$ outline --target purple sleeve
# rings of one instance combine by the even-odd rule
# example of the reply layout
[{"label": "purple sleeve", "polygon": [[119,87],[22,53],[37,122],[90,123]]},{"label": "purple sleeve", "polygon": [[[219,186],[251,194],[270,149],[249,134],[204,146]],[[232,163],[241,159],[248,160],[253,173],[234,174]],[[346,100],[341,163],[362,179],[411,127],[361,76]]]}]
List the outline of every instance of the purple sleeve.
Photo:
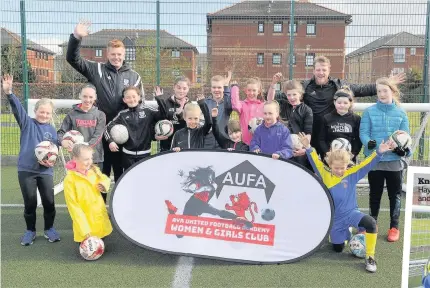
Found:
[{"label": "purple sleeve", "polygon": [[287,159],[291,158],[293,155],[292,143],[289,130],[285,126],[285,128],[282,134],[281,145],[280,150],[275,152],[275,153],[280,155],[282,158]]}]

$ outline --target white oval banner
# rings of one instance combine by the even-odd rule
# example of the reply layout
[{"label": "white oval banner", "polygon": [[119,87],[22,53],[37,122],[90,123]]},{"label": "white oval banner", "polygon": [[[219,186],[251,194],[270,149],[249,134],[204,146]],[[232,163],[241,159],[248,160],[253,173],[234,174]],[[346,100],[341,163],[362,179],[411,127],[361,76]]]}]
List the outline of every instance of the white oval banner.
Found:
[{"label": "white oval banner", "polygon": [[327,189],[314,175],[291,162],[244,152],[231,152],[220,150],[189,150],[176,153],[168,152],[148,158],[136,164],[121,177],[111,196],[110,208],[113,221],[117,228],[127,239],[140,246],[161,252],[243,262],[264,263],[283,263],[296,261],[313,253],[321,244],[328,233],[331,226],[333,211],[332,199]]}]

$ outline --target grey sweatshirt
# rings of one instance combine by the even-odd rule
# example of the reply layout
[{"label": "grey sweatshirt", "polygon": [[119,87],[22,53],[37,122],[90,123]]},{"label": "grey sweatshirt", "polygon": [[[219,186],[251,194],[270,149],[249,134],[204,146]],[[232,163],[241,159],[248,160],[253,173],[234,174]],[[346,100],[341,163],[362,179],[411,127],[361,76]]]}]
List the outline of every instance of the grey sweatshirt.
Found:
[{"label": "grey sweatshirt", "polygon": [[68,131],[72,130],[76,130],[80,132],[84,137],[84,141],[93,147],[94,151],[93,162],[96,163],[103,162],[103,154],[102,139],[104,131],[106,127],[106,118],[105,113],[99,110],[94,105],[87,113],[80,108],[81,104],[73,105],[72,110],[68,113],[64,119],[60,128],[57,132],[58,139],[60,143],[63,139],[64,134]]}]

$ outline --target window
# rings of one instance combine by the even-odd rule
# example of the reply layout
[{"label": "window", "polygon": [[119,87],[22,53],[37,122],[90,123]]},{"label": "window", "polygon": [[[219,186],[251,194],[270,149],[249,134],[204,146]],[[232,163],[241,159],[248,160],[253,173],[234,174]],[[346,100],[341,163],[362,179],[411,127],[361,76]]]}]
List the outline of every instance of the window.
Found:
[{"label": "window", "polygon": [[179,69],[175,68],[172,70],[172,75],[176,77],[180,76],[181,73]]},{"label": "window", "polygon": [[37,53],[35,55],[37,56],[35,56],[37,60],[39,57],[39,52],[35,52]]},{"label": "window", "polygon": [[258,53],[257,56],[257,64],[259,65],[263,65],[264,63],[264,53]]},{"label": "window", "polygon": [[96,57],[102,57],[103,51],[102,49],[96,49]]},{"label": "window", "polygon": [[305,63],[306,67],[313,66],[314,63],[315,53],[306,53]]},{"label": "window", "polygon": [[396,47],[398,48],[394,48],[394,63],[404,63],[405,61],[405,55],[406,49],[403,47]]},{"label": "window", "polygon": [[178,50],[172,50],[172,58],[179,58],[180,56],[180,51]]},{"label": "window", "polygon": [[273,53],[272,64],[279,65],[281,64],[281,54],[277,53]]},{"label": "window", "polygon": [[264,22],[258,22],[258,33],[264,33]]},{"label": "window", "polygon": [[197,77],[197,83],[201,83],[201,77]]},{"label": "window", "polygon": [[[294,22],[293,27],[293,33],[296,34],[297,32],[297,22]],[[292,23],[289,23],[288,26],[288,33],[290,33],[290,28],[291,30],[290,24]]]},{"label": "window", "polygon": [[282,22],[274,22],[273,31],[275,33],[282,33]]},{"label": "window", "polygon": [[125,60],[128,61],[135,61],[136,59],[136,51],[134,47],[126,47]]},{"label": "window", "polygon": [[417,48],[414,47],[410,48],[410,55],[416,55],[416,49]]},{"label": "window", "polygon": [[44,56],[44,58],[47,62],[48,60],[48,53],[45,53]]},{"label": "window", "polygon": [[197,73],[198,75],[202,74],[202,68],[199,64],[199,66],[197,66]]},{"label": "window", "polygon": [[307,23],[306,34],[309,35],[315,35],[316,33],[316,23],[314,22],[309,22]]}]

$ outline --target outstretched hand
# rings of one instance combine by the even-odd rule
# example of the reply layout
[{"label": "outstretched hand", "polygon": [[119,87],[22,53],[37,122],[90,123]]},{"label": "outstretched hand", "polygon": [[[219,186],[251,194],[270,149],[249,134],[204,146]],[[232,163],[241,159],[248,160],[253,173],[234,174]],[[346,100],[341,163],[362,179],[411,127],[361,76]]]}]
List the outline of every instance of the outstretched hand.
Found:
[{"label": "outstretched hand", "polygon": [[272,79],[272,83],[271,83],[272,85],[276,84],[281,81],[281,80],[283,76],[281,72],[279,72],[275,74]]},{"label": "outstretched hand", "polygon": [[155,97],[157,97],[163,95],[163,89],[161,87],[157,86],[154,88],[154,93]]},{"label": "outstretched hand", "polygon": [[382,141],[380,145],[379,144],[379,148],[378,150],[380,154],[381,152],[381,154],[386,152],[389,151],[393,150],[393,141],[390,140],[386,142]]},{"label": "outstretched hand", "polygon": [[400,73],[389,77],[389,79],[395,83],[395,85],[397,85],[405,82],[406,80],[406,73]]},{"label": "outstretched hand", "polygon": [[74,30],[74,34],[75,38],[80,39],[89,35],[90,33],[89,27],[91,26],[91,22],[86,20],[81,20],[76,26]]},{"label": "outstretched hand", "polygon": [[4,93],[7,94],[9,94],[12,89],[13,80],[13,76],[9,75],[10,74],[5,74],[3,77],[2,85]]},{"label": "outstretched hand", "polygon": [[300,141],[304,147],[305,149],[309,149],[311,147],[310,144],[309,138],[303,133],[301,132],[299,132],[298,135]]},{"label": "outstretched hand", "polygon": [[218,116],[218,108],[213,108],[211,111],[211,116],[214,118]]},{"label": "outstretched hand", "polygon": [[227,75],[224,80],[224,86],[229,86],[230,84],[230,83],[232,76],[232,71],[229,70],[227,73]]}]

